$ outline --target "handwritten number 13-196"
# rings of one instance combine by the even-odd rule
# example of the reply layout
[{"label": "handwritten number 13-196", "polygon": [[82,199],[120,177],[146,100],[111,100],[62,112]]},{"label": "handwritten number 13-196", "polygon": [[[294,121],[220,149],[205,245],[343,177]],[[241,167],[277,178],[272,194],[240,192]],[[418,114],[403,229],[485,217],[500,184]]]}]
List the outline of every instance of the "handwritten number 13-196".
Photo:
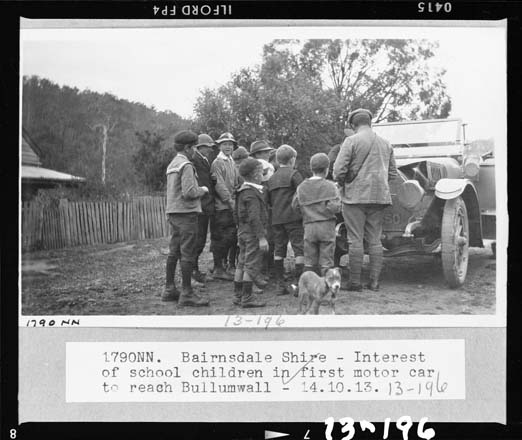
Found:
[{"label": "handwritten number 13-196", "polygon": [[[341,425],[341,432],[346,435],[339,440],[350,440],[354,438],[356,431],[354,418],[346,417],[338,420]],[[417,436],[422,439],[429,440],[435,437],[435,432],[433,428],[424,429],[425,424],[429,418],[424,417],[419,420],[417,431]],[[410,416],[402,416],[395,424],[398,430],[402,431],[403,440],[408,440],[408,433],[413,424],[412,420]],[[334,417],[328,417],[325,421],[326,428],[325,431],[325,436],[326,440],[333,440],[332,434],[334,425]],[[361,432],[367,430],[374,434],[376,429],[373,423],[363,420],[359,424]],[[391,419],[387,417],[384,422],[383,440],[388,438]]]}]

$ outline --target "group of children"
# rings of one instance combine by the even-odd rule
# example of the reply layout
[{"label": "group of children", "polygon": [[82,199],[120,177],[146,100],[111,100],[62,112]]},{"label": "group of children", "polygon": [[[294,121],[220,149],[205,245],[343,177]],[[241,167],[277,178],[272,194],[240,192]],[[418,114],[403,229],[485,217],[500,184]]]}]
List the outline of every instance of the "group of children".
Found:
[{"label": "group of children", "polygon": [[[172,232],[166,271],[166,287],[162,299],[187,306],[206,306],[210,301],[192,290],[192,282],[204,283],[207,277],[198,269],[198,258],[203,250],[210,229],[210,248],[214,261],[213,279],[234,280],[234,295],[233,304],[245,308],[266,306],[259,295],[268,284],[267,274],[263,273],[269,255],[273,252],[273,271],[277,296],[290,293],[286,282],[296,282],[303,271],[310,270],[320,275],[334,265],[336,215],[341,211],[341,200],[337,185],[327,179],[330,163],[327,154],[319,153],[312,156],[310,162],[312,177],[305,180],[295,167],[298,152],[286,143],[275,150],[267,142],[260,140],[252,143],[249,150],[238,145],[232,134],[224,133],[214,142],[209,135],[183,131],[175,136],[174,143],[177,154],[167,169],[167,213]],[[289,281],[284,279],[284,261],[289,242],[295,257],[295,269]],[[182,287],[179,293],[174,281],[174,273],[178,260],[181,265]]]}]

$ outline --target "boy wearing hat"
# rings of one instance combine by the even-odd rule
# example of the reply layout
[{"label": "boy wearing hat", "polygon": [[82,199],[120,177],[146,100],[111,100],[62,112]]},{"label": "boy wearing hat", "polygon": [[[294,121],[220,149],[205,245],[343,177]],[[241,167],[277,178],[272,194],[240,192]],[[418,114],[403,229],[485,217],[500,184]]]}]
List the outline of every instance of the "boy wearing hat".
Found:
[{"label": "boy wearing hat", "polygon": [[237,232],[233,216],[233,212],[235,205],[235,192],[239,185],[239,174],[231,155],[237,144],[231,133],[223,133],[216,142],[219,146],[220,152],[214,161],[211,166],[211,174],[215,182],[215,215],[214,220],[216,240],[213,246],[214,260],[214,278],[232,281],[234,276],[226,272],[223,266],[223,260],[226,259],[230,248],[236,246],[237,240],[236,234]]},{"label": "boy wearing hat", "polygon": [[[270,161],[271,156],[273,157],[274,148],[272,148],[265,140],[258,140],[251,143],[250,148],[250,156],[260,161],[263,167],[262,184],[266,190],[268,180],[275,171],[275,167]],[[271,224],[271,207],[267,205],[269,218],[267,230],[267,237],[269,244],[269,251],[265,256],[265,260],[263,263],[263,273],[267,274],[274,267],[274,239]]]},{"label": "boy wearing hat", "polygon": [[346,225],[349,244],[350,285],[348,289],[352,291],[362,291],[361,274],[364,252],[364,242],[368,243],[368,251],[370,259],[370,281],[367,287],[375,291],[379,290],[379,279],[383,261],[383,252],[381,240],[384,209],[392,203],[389,182],[397,176],[397,172],[392,148],[389,142],[376,134],[371,128],[372,113],[365,109],[358,109],[350,113],[347,121],[356,134],[345,138],[334,164],[333,176],[341,188],[343,217]]},{"label": "boy wearing hat", "polygon": [[289,293],[285,286],[281,289],[283,281],[284,269],[284,259],[287,253],[288,242],[290,241],[295,257],[295,275],[298,279],[303,270],[304,259],[303,254],[303,227],[301,214],[292,209],[292,201],[297,188],[304,179],[295,167],[297,151],[291,146],[283,144],[276,151],[276,157],[279,167],[267,182],[267,202],[272,209],[271,222],[274,240],[274,268],[277,286],[277,294],[281,295]]},{"label": "boy wearing hat", "polygon": [[237,193],[237,201],[235,210],[238,226],[239,257],[234,279],[234,304],[245,308],[262,307],[266,304],[260,301],[252,291],[254,282],[260,288],[266,285],[259,279],[259,274],[263,256],[268,250],[268,244],[266,236],[266,228],[268,220],[268,216],[261,183],[263,170],[262,165],[258,160],[246,157],[239,167],[239,171],[244,181]]},{"label": "boy wearing hat", "polygon": [[336,224],[336,214],[341,210],[341,202],[338,188],[333,182],[326,180],[329,168],[329,160],[327,155],[323,153],[317,153],[310,158],[310,166],[313,176],[303,181],[298,187],[292,203],[294,209],[302,214],[304,226],[304,271],[314,271],[321,277],[328,268],[333,267],[336,238],[335,228]]},{"label": "boy wearing hat", "polygon": [[[239,170],[239,167],[244,160],[245,159],[249,157],[249,153],[247,149],[243,146],[239,146],[233,151],[232,156],[233,159],[237,169]],[[242,184],[243,179],[240,175],[240,183]]]},{"label": "boy wearing hat", "polygon": [[[198,141],[195,147],[195,152],[191,160],[194,165],[197,175],[198,185],[207,187],[210,191],[201,197],[201,204],[202,212],[198,214],[198,225],[196,249],[196,257],[193,270],[193,279],[200,283],[205,283],[205,276],[199,269],[198,260],[205,246],[206,242],[209,225],[213,225],[214,214],[215,210],[214,201],[214,183],[211,176],[211,164],[215,143],[209,135],[201,133],[198,137]],[[213,235],[211,230],[211,236]]]},{"label": "boy wearing hat", "polygon": [[[232,152],[232,157],[234,161],[235,166],[239,173],[239,167],[244,160],[249,157],[248,151],[244,146],[239,146]],[[238,254],[239,250],[236,241],[236,246],[231,247],[228,252],[228,261],[227,272],[234,273],[236,268],[236,261]],[[241,186],[244,181],[244,179],[239,175],[238,182],[238,186]],[[227,264],[227,257],[225,257],[223,263],[224,265]],[[253,290],[256,290],[255,286]]]},{"label": "boy wearing hat", "polygon": [[[198,185],[194,166],[190,160],[194,154],[194,147],[198,141],[197,135],[191,131],[183,130],[174,136],[174,144],[177,154],[167,168],[167,193],[166,212],[172,231],[166,268],[166,287],[162,297],[162,301],[178,301],[178,306],[208,306],[208,301],[198,296],[192,289],[191,278],[196,255],[197,231],[198,214],[202,212],[201,205],[201,198],[210,191],[207,187]],[[175,285],[175,272],[178,260],[180,260],[182,280],[182,290],[180,294]]]},{"label": "boy wearing hat", "polygon": [[261,162],[263,167],[263,182],[267,182],[273,174],[275,170],[274,166],[269,162],[271,154],[274,149],[267,142],[262,140],[258,140],[253,142],[250,147],[250,155]]}]

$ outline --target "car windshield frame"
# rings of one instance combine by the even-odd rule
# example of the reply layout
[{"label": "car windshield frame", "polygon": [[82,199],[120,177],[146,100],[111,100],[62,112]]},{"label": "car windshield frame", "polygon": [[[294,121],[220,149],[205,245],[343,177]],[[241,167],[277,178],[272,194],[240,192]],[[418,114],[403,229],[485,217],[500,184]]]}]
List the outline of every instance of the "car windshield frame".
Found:
[{"label": "car windshield frame", "polygon": [[455,146],[463,144],[463,128],[462,120],[458,118],[451,118],[449,119],[427,120],[418,121],[398,122],[375,124],[373,126],[374,131],[380,136],[389,141],[393,147],[404,148],[435,147]]}]

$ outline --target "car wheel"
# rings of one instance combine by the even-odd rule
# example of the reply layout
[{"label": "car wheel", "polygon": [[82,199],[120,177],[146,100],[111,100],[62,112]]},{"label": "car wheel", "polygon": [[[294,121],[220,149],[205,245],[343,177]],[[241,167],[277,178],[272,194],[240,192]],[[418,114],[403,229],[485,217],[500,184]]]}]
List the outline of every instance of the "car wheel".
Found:
[{"label": "car wheel", "polygon": [[466,276],[468,263],[469,243],[469,225],[467,211],[465,203],[461,197],[456,198],[445,202],[442,220],[441,237],[441,252],[443,272],[446,280],[451,288],[455,288],[459,287],[464,283]]}]

